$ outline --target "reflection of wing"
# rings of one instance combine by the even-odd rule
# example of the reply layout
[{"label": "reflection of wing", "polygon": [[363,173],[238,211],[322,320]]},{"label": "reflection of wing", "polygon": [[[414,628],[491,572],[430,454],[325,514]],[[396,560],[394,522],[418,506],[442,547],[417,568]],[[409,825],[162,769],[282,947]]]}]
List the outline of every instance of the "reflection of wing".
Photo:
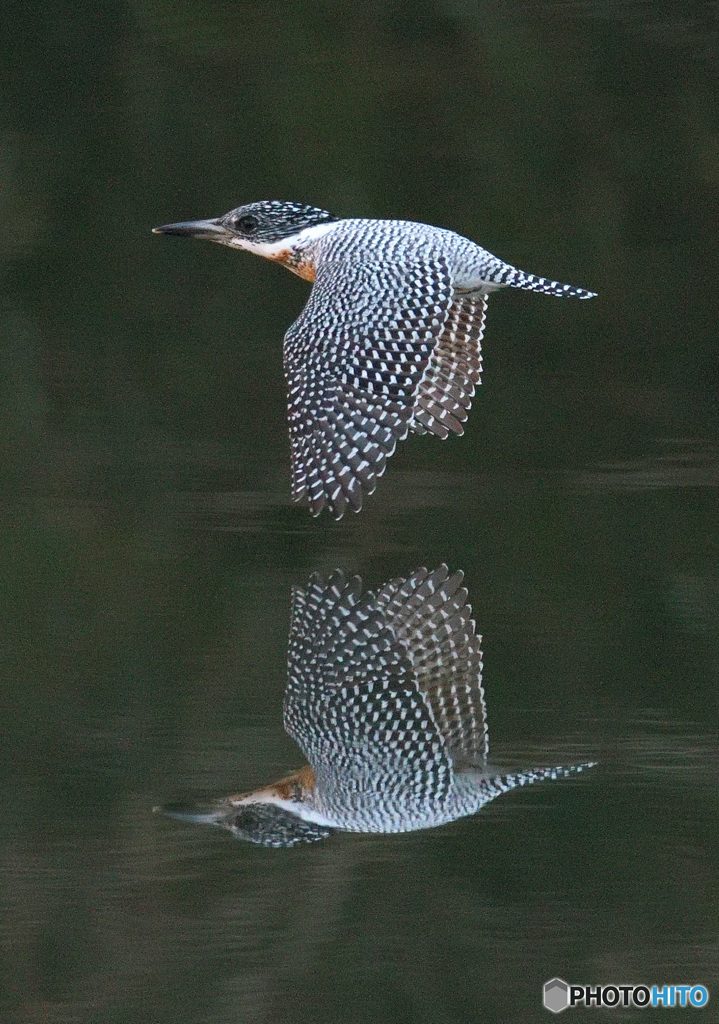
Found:
[{"label": "reflection of wing", "polygon": [[285,710],[285,728],[302,748],[317,776],[318,786],[338,784],[377,792],[404,779],[407,798],[414,804],[443,799],[451,780],[453,755],[483,757],[487,744],[480,676],[481,655],[459,573],[450,576],[445,566],[432,573],[420,569],[407,580],[394,580],[377,593],[362,593],[358,577],[347,581],[339,571],[326,582],[315,575],[306,590],[294,591]]},{"label": "reflection of wing", "polygon": [[416,571],[408,580],[393,580],[380,591],[378,597],[397,640],[405,646],[417,684],[426,696],[449,752],[455,757],[482,764],[488,757],[488,736],[482,678],[481,637],[476,634],[466,590],[462,585],[463,573],[450,574],[444,564],[431,573],[424,569]]},{"label": "reflection of wing", "polygon": [[409,797],[421,803],[441,800],[447,792],[451,770],[443,741],[426,700],[413,683],[410,663],[386,622],[375,593],[362,594],[358,577],[346,582],[342,574],[337,572],[326,582],[314,576],[307,589],[294,591],[285,710],[285,729],[302,749],[315,773],[318,789],[328,793],[336,786],[362,793],[383,791],[388,783],[409,782]]},{"label": "reflection of wing", "polygon": [[[289,390],[289,422],[292,454],[293,498],[308,500],[313,514],[317,515],[326,504],[338,518],[349,508],[360,509],[364,494],[372,493],[398,441],[407,436],[418,390],[449,313],[453,297],[450,272],[444,256],[426,257],[409,262],[332,260],[320,267],[306,307],[285,336],[284,361]],[[430,388],[426,392],[423,426],[451,415],[447,400],[435,400]],[[444,364],[439,360],[433,372],[440,379]],[[442,387],[451,390],[453,381],[443,379]]]}]

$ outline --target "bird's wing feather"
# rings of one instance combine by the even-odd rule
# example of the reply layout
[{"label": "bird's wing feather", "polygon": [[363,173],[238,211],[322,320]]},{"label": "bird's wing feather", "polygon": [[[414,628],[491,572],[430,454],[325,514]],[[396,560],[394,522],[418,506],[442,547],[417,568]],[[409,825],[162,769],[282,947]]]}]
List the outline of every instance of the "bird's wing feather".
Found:
[{"label": "bird's wing feather", "polygon": [[460,573],[450,575],[445,565],[431,573],[422,568],[407,579],[394,580],[379,591],[362,593],[360,580],[335,573],[326,581],[314,575],[306,588],[294,590],[284,715],[286,732],[299,744],[309,761],[319,784],[326,790],[346,786],[381,793],[391,782],[395,795],[403,789],[410,804],[441,800],[450,786],[455,757],[483,763],[486,758],[486,720],[481,682],[481,655]]},{"label": "bird's wing feather", "polygon": [[307,306],[285,336],[284,362],[289,391],[289,420],[292,455],[294,500],[307,499],[314,515],[327,505],[338,519],[348,507],[358,510],[365,494],[372,493],[398,441],[407,436],[419,390],[450,313],[454,296],[449,267],[443,256],[427,257],[406,262],[331,260],[320,266]]},{"label": "bird's wing feather", "polygon": [[285,729],[304,751],[319,785],[326,793],[339,786],[365,792],[380,792],[392,780],[398,789],[410,787],[412,799],[433,802],[444,797],[450,783],[451,763],[428,700],[415,684],[405,646],[397,641],[376,593],[362,593],[359,577],[347,579],[338,571],[325,580],[315,574],[306,588],[294,590],[284,711]]},{"label": "bird's wing feather", "polygon": [[481,340],[484,332],[487,300],[485,295],[457,295],[450,309],[448,318],[428,363],[416,397],[410,428],[415,433],[432,433],[443,439],[451,433],[462,435],[475,390],[480,382],[482,369]]},{"label": "bird's wing feather", "polygon": [[385,612],[385,620],[396,639],[406,650],[417,686],[425,695],[449,753],[455,762],[468,762],[480,766],[486,763],[488,755],[488,735],[482,678],[483,660],[480,637],[476,632],[461,571],[450,573],[445,564],[432,571],[418,570],[407,580],[400,579],[389,582],[379,593],[378,599]]}]

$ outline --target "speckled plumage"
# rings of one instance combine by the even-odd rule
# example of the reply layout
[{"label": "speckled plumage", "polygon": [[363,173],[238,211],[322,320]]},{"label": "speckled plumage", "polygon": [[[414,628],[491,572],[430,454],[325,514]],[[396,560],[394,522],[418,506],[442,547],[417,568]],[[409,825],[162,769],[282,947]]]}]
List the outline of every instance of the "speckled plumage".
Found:
[{"label": "speckled plumage", "polygon": [[367,495],[373,492],[397,444],[411,432],[445,437],[462,432],[482,370],[481,347],[488,293],[506,286],[560,296],[591,297],[591,292],[523,272],[452,231],[408,221],[335,219],[326,211],[290,203],[264,202],[245,205],[214,221],[192,222],[155,229],[163,233],[195,234],[278,261],[315,284],[304,310],[285,335],[284,366],[288,385],[293,499],[306,502],[315,516],[326,507],[338,519],[349,509],[359,512]]},{"label": "speckled plumage", "polygon": [[238,837],[269,846],[289,846],[321,839],[335,830],[386,833],[410,831],[437,826],[474,813],[497,796],[516,787],[581,771],[586,765],[534,769],[498,776],[488,765],[488,737],[482,679],[482,654],[461,572],[451,573],[442,565],[432,572],[420,568],[408,578],[396,578],[377,591],[362,591],[361,581],[336,572],[326,580],[314,575],[306,587],[294,589],[284,710],[285,729],[305,754],[309,764],[295,774],[261,790],[228,798],[215,812],[202,818],[230,829]]},{"label": "speckled plumage", "polygon": [[579,767],[539,769],[496,777],[487,769],[488,739],[482,679],[481,639],[476,633],[461,572],[450,574],[445,565],[431,572],[420,568],[407,579],[395,579],[378,591],[361,592],[361,580],[336,573],[326,581],[314,576],[307,588],[294,594],[285,713],[285,729],[302,749],[314,772],[316,788],[303,796],[308,805],[332,826],[350,831],[401,832],[436,826],[476,812],[499,794],[517,786],[578,771]]}]

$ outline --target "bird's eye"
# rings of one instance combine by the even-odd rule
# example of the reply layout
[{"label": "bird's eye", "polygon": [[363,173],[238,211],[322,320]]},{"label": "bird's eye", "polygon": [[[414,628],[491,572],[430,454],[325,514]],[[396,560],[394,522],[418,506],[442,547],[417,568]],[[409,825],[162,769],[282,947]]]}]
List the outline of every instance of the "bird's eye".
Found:
[{"label": "bird's eye", "polygon": [[259,226],[259,220],[254,216],[248,214],[237,219],[235,223],[235,228],[244,234],[253,234]]}]

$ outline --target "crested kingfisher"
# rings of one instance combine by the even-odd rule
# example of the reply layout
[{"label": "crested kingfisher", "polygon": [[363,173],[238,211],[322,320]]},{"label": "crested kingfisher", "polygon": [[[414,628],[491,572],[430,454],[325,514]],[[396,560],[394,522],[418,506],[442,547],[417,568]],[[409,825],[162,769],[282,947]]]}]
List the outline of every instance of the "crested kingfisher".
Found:
[{"label": "crested kingfisher", "polygon": [[482,370],[481,347],[488,293],[507,286],[563,297],[591,298],[595,293],[523,272],[453,231],[405,220],[339,219],[323,209],[289,202],[263,201],[242,206],[218,218],[170,224],[155,228],[154,233],[201,238],[249,251],[280,263],[314,285],[303,311],[284,337],[284,368],[287,381],[293,499],[308,503],[313,516],[326,507],[339,520],[347,509],[360,511],[365,496],[372,493],[398,443],[411,432],[447,438],[451,434],[461,435]]},{"label": "crested kingfisher", "polygon": [[496,797],[516,787],[581,772],[595,762],[499,774],[488,765],[489,746],[482,678],[481,637],[476,634],[462,574],[442,565],[432,572],[422,567],[406,578],[395,578],[378,590],[363,592],[359,577],[347,579],[339,570],[326,579],[314,574],[307,587],[293,590],[284,717],[285,730],[300,747],[308,763],[298,771],[270,785],[224,799],[205,812],[188,812],[167,806],[163,810],[172,817],[224,827],[236,837],[269,847],[289,847],[322,839],[334,832],[396,833],[432,828],[475,813]]}]

